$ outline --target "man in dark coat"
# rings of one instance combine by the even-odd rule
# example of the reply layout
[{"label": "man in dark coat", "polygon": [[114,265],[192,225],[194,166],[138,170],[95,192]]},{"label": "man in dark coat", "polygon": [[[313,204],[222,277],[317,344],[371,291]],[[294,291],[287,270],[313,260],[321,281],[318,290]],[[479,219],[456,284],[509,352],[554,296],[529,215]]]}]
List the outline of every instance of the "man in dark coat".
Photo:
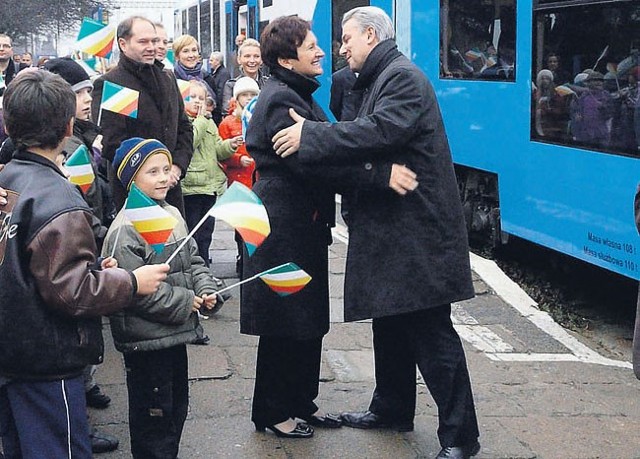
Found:
[{"label": "man in dark coat", "polygon": [[224,55],[219,51],[215,51],[211,53],[209,61],[211,68],[210,74],[205,78],[205,82],[212,88],[216,95],[215,106],[212,115],[214,121],[218,126],[223,118],[222,109],[223,93],[225,84],[231,77],[229,72],[223,63]]},{"label": "man in dark coat", "polygon": [[[155,59],[157,34],[154,24],[146,18],[136,16],[124,20],[118,25],[117,38],[121,55],[117,66],[95,82],[92,109],[94,119],[99,117],[104,82],[108,81],[140,92],[139,97],[137,119],[105,110],[102,111],[100,124],[103,131],[103,147],[102,156],[111,162],[117,149],[122,141],[133,137],[154,138],[165,144],[173,156],[172,175],[174,180],[173,187],[167,195],[166,202],[178,208],[184,216],[184,204],[179,181],[186,172],[193,154],[193,134],[192,127],[184,111],[184,103],[175,79],[165,72],[162,64]],[[116,208],[121,209],[127,194],[109,163],[109,176]]]},{"label": "man in dark coat", "polygon": [[13,54],[12,41],[10,37],[4,34],[0,34],[0,98],[3,94],[6,87],[12,80],[17,72],[15,66],[13,59]]},{"label": "man in dark coat", "polygon": [[415,372],[416,363],[438,407],[439,415],[438,434],[442,449],[436,458],[469,458],[479,451],[478,428],[470,381],[463,348],[451,320],[451,303],[473,297],[466,230],[448,143],[434,91],[424,74],[397,50],[392,23],[384,11],[374,7],[362,7],[346,12],[343,21],[343,44],[341,48],[352,70],[360,73],[353,89],[365,91],[357,120],[333,124],[307,121],[293,113],[296,124],[274,135],[274,149],[283,156],[297,152],[300,163],[332,165],[359,163],[365,169],[372,169],[382,160],[403,164],[417,174],[418,188],[405,186],[406,195],[400,196],[389,191],[361,190],[349,194],[349,243],[345,284],[345,321],[373,318],[376,386],[368,412],[342,413],[344,425],[360,428],[395,428],[402,431],[412,430],[416,399]]},{"label": "man in dark coat", "polygon": [[338,121],[349,121],[355,119],[357,115],[361,100],[361,94],[357,91],[352,90],[358,76],[347,66],[333,73],[330,94],[330,101],[329,106],[330,110],[334,115]]}]

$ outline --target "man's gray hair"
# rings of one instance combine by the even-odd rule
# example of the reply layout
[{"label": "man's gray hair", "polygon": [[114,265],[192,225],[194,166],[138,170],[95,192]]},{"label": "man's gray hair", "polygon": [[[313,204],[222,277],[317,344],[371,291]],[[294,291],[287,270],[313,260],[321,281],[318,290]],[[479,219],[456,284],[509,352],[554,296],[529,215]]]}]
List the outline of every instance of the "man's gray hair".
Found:
[{"label": "man's gray hair", "polygon": [[213,51],[210,55],[210,59],[214,59],[221,63],[222,64],[224,64],[224,56],[222,52],[218,51]]},{"label": "man's gray hair", "polygon": [[369,27],[373,28],[378,39],[382,41],[395,38],[395,31],[391,19],[383,9],[376,7],[367,6],[363,7],[358,7],[350,10],[344,14],[342,22],[343,27],[347,21],[354,19],[359,26],[362,32]]}]

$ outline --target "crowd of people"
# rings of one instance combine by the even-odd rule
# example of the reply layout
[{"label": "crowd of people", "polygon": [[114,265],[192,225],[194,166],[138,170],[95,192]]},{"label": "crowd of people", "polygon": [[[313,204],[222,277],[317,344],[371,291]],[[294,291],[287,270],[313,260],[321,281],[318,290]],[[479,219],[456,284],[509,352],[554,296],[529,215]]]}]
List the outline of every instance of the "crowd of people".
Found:
[{"label": "crowd of people", "polygon": [[[209,57],[211,72],[204,71],[199,41],[187,34],[176,38],[172,45],[176,61],[171,70],[163,66],[169,43],[164,27],[138,15],[124,20],[117,28],[118,63],[93,81],[78,63],[68,58],[51,59],[40,69],[12,73],[11,38],[0,34],[0,67],[5,81],[3,109],[7,138],[0,151],[0,208],[3,224],[0,251],[0,426],[5,459],[67,456],[83,458],[118,447],[116,440],[89,428],[85,407],[101,397],[103,409],[110,403],[94,380],[95,366],[102,360],[101,316],[108,316],[116,348],[125,358],[131,450],[133,458],[177,458],[189,401],[186,345],[209,343],[198,320],[221,308],[220,283],[210,272],[213,217],[184,246],[180,244],[234,180],[250,187],[266,207],[272,232],[250,257],[238,234],[238,274],[244,279],[291,260],[311,275],[312,281],[296,295],[279,296],[261,282],[243,284],[240,297],[240,333],[259,336],[251,419],[259,433],[268,430],[283,438],[312,438],[315,428],[414,429],[417,365],[439,409],[439,459],[467,459],[480,451],[479,432],[469,374],[461,341],[451,322],[451,303],[473,297],[466,232],[450,152],[435,94],[426,76],[397,49],[392,21],[381,8],[360,6],[344,14],[341,52],[351,71],[339,91],[359,96],[339,98],[340,121],[332,124],[314,98],[325,55],[307,21],[292,15],[271,20],[259,40],[238,36],[238,75],[232,78],[217,51]],[[345,286],[345,321],[372,319],[377,382],[369,408],[363,411],[330,414],[317,405],[323,336],[329,331],[328,249],[335,220],[335,193],[343,194],[350,237]],[[126,216],[126,202],[133,188],[142,192],[178,222],[159,252],[144,240]],[[88,149],[96,179],[85,195],[67,180],[65,161],[80,145]],[[138,91],[138,109],[136,118],[100,109],[107,82]],[[24,335],[24,313],[40,333]],[[253,104],[251,122],[243,130],[242,111]],[[184,99],[177,80],[188,81],[188,95]]]},{"label": "crowd of people", "polygon": [[611,71],[604,74],[592,68],[586,69],[572,76],[564,70],[559,56],[551,53],[547,58],[546,67],[537,73],[533,90],[532,113],[532,136],[540,140],[586,147],[608,152],[623,153],[640,156],[640,105],[637,66],[632,66],[630,71],[619,72]]}]

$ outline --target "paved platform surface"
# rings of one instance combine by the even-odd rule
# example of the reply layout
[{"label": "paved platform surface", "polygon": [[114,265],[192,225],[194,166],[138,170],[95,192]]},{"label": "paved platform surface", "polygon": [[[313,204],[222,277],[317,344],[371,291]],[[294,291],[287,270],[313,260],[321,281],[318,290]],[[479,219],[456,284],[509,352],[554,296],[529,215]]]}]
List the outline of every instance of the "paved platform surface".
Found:
[{"label": "paved platform surface", "polygon": [[[472,256],[477,297],[455,305],[453,316],[465,343],[480,424],[482,449],[477,458],[640,458],[640,382],[635,379],[629,363],[602,357],[558,326],[489,262]],[[440,449],[436,436],[437,414],[435,405],[422,381],[417,380],[418,402],[414,432],[368,431],[346,428],[335,430],[317,430],[314,438],[307,440],[282,440],[269,433],[255,433],[250,417],[257,338],[239,334],[239,301],[237,292],[217,315],[202,323],[213,342],[207,346],[189,345],[191,403],[181,445],[180,458],[433,458]],[[319,403],[328,412],[366,409],[374,385],[371,331],[369,322],[342,323],[342,288],[346,254],[345,235],[338,233],[330,251],[332,321],[331,332],[325,337]],[[118,437],[122,443],[117,451],[97,456],[105,459],[130,457],[127,418],[127,401],[122,357],[112,346],[108,325],[105,320],[106,361],[98,370],[97,377],[104,390],[114,400],[107,410],[91,410],[91,419],[99,428]],[[232,230],[221,222],[217,222],[212,253],[214,274],[230,283],[235,282],[235,244]]]}]

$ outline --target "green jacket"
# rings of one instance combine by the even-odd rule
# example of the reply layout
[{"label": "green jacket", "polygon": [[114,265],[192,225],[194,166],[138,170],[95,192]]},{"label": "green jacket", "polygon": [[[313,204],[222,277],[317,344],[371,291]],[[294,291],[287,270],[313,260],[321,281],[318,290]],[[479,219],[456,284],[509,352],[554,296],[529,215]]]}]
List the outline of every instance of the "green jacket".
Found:
[{"label": "green jacket", "polygon": [[[210,272],[199,255],[195,241],[191,238],[176,257],[170,263],[171,268],[167,278],[156,293],[144,297],[135,296],[135,305],[109,317],[116,349],[124,353],[129,352],[158,350],[189,343],[204,334],[196,313],[192,311],[194,295],[213,294],[216,290],[216,285]],[[102,255],[106,257],[113,253],[121,268],[132,270],[146,264],[164,263],[187,235],[186,225],[178,210],[164,202],[159,202],[162,207],[179,220],[168,240],[162,253],[158,254],[145,242],[124,214],[124,209],[119,212],[109,230],[102,249]]]},{"label": "green jacket", "polygon": [[231,157],[235,151],[230,145],[230,140],[223,140],[219,135],[215,122],[203,116],[192,119],[194,139],[194,153],[186,174],[181,183],[183,195],[193,195],[197,194],[210,195],[222,195],[226,189],[227,179],[225,172],[218,162]]}]

